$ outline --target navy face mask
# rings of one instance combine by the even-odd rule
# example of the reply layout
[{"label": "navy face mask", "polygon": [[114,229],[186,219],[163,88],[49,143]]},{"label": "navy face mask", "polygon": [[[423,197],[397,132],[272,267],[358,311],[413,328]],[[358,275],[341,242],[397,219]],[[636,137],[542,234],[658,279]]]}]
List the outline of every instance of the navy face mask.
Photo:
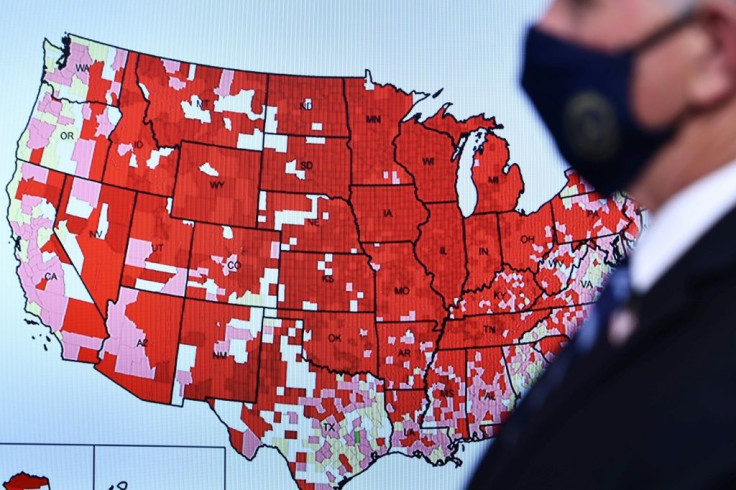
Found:
[{"label": "navy face mask", "polygon": [[534,27],[530,28],[527,36],[522,85],[555,140],[562,155],[575,170],[598,191],[607,195],[627,188],[651,159],[674,135],[681,117],[666,127],[655,130],[646,129],[637,121],[631,109],[631,83],[634,64],[637,55],[681,28],[692,20],[692,16],[688,14],[661,29],[634,47],[621,52],[611,54],[586,48],[549,35]]}]

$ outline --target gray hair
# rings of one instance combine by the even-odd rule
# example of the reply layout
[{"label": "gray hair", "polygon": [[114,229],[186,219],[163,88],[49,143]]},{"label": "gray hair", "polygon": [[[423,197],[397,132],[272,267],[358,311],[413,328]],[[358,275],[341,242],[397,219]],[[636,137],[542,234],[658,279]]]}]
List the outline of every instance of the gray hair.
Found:
[{"label": "gray hair", "polygon": [[[697,4],[702,2],[704,0],[659,0],[663,3],[677,12],[682,12],[688,9],[696,6]],[[736,0],[730,0],[735,2]]]},{"label": "gray hair", "polygon": [[672,9],[677,12],[682,12],[697,5],[701,0],[659,0],[663,3],[668,7]]}]

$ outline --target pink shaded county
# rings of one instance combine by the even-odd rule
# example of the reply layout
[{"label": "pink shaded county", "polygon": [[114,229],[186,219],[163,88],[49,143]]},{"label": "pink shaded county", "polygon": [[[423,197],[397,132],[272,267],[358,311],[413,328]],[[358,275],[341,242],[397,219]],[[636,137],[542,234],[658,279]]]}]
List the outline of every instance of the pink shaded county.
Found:
[{"label": "pink shaded county", "polygon": [[97,208],[101,189],[101,185],[98,183],[89,181],[82,179],[74,179],[71,190],[71,196],[87,203],[93,208]]},{"label": "pink shaded county", "polygon": [[136,347],[146,339],[145,332],[126,316],[126,308],[137,300],[138,292],[122,287],[118,303],[110,303],[108,310],[107,328],[110,336],[105,342],[101,354],[101,358],[109,353],[116,356],[115,371],[119,373],[152,380],[155,376],[155,368],[151,368],[149,360],[145,354],[145,349],[140,349]]},{"label": "pink shaded county", "polygon": [[45,148],[49,145],[51,136],[56,127],[55,125],[41,121],[37,119],[30,119],[28,130],[29,134],[29,139],[25,146],[32,150]]},{"label": "pink shaded county", "polygon": [[175,296],[183,296],[186,288],[187,274],[187,270],[184,268],[176,268],[176,273],[166,282],[164,286],[161,290],[161,293],[174,295]]},{"label": "pink shaded county", "polygon": [[[85,85],[89,85],[89,73],[84,71],[68,70],[55,70],[44,75],[46,80],[67,86],[71,86],[74,75]],[[92,65],[93,61],[90,55],[88,47],[74,42],[72,42],[69,47],[70,51],[66,62],[68,66],[74,66],[80,64]]]},{"label": "pink shaded county", "polygon": [[181,65],[181,63],[177,61],[165,59],[163,59],[163,65],[165,69],[166,73],[170,74],[172,73],[176,73],[179,69]]},{"label": "pink shaded county", "polygon": [[188,369],[187,371],[177,370],[175,377],[176,382],[180,388],[179,387],[178,393],[178,397],[182,399],[184,398],[186,389],[187,386],[193,384],[193,377],[190,371]]},{"label": "pink shaded county", "polygon": [[64,357],[66,359],[79,359],[80,348],[84,348],[95,351],[99,351],[103,344],[103,339],[90,337],[70,332],[64,332],[62,337]]},{"label": "pink shaded county", "polygon": [[215,94],[221,97],[227,97],[230,93],[232,83],[234,76],[234,72],[231,70],[223,70],[221,76],[219,85],[214,91]]},{"label": "pink shaded county", "polygon": [[493,347],[468,351],[467,374],[468,381],[467,394],[469,413],[469,429],[471,436],[484,437],[484,426],[490,424],[501,424],[503,416],[509,412],[512,404],[508,401],[514,399],[514,393],[506,371],[501,349]]},{"label": "pink shaded county", "polygon": [[27,181],[32,179],[39,183],[45,184],[47,181],[49,173],[48,169],[41,167],[37,165],[23,164],[21,168],[21,174],[23,180]]},{"label": "pink shaded county", "polygon": [[128,246],[128,251],[125,260],[125,264],[135,267],[141,268],[145,268],[145,262],[153,254],[153,247],[150,241],[147,241],[134,238],[130,238]]},{"label": "pink shaded county", "polygon": [[508,363],[508,370],[518,393],[523,395],[536,378],[536,374],[540,372],[542,368],[547,365],[547,362],[540,352],[534,349],[532,345],[524,344],[503,347],[503,351]]},{"label": "pink shaded county", "polygon": [[242,452],[243,456],[249,460],[252,460],[255,456],[258,449],[263,445],[261,441],[253,432],[248,430],[243,435],[243,441]]},{"label": "pink shaded county", "polygon": [[118,71],[124,68],[126,64],[127,58],[127,53],[125,50],[121,50],[117,49],[116,52],[115,57],[113,61],[112,68],[113,71]]},{"label": "pink shaded county", "polygon": [[50,93],[46,92],[44,95],[43,99],[39,102],[37,107],[39,112],[51,114],[58,118],[61,117],[61,111],[63,106],[61,101],[53,99]]},{"label": "pink shaded county", "polygon": [[246,329],[232,327],[231,324],[227,324],[226,328],[225,339],[217,342],[214,347],[215,354],[227,355],[230,351],[230,344],[232,340],[244,340],[244,347],[245,355],[248,356],[248,342],[255,339],[250,330]]},{"label": "pink shaded county", "polygon": [[109,111],[105,111],[97,116],[96,121],[97,119],[98,126],[96,130],[95,137],[96,138],[101,136],[106,137],[112,133],[115,128],[115,124],[112,123],[109,118]]},{"label": "pink shaded county", "polygon": [[178,90],[182,90],[186,85],[186,82],[184,82],[173,76],[169,78],[169,86],[175,90],[180,91]]},{"label": "pink shaded county", "polygon": [[89,177],[95,145],[95,141],[81,139],[76,142],[71,158],[71,159],[77,163],[75,174],[79,176],[87,178]]},{"label": "pink shaded county", "polygon": [[[416,419],[421,418],[420,412],[415,412],[412,418],[406,418],[394,424],[401,429],[394,428],[391,439],[392,452],[403,454],[413,457],[419,454],[426,458],[436,458],[442,460],[447,460],[452,457],[453,453],[451,446],[451,440],[444,429],[424,429]],[[393,414],[396,410],[392,405],[390,400],[397,392],[392,391],[387,393],[388,401],[386,409],[389,414]],[[421,437],[408,437],[408,434],[416,434]]]},{"label": "pink shaded county", "polygon": [[[40,308],[40,317],[43,323],[49,326],[53,334],[62,328],[69,300],[65,295],[64,274],[59,257],[55,254],[44,254],[39,247],[37,238],[43,230],[48,230],[52,228],[53,222],[46,218],[40,217],[32,218],[29,223],[21,225],[15,221],[10,222],[14,234],[28,243],[27,254],[27,261],[21,261],[17,270],[28,304],[37,304]],[[30,216],[34,208],[45,200],[35,196],[24,195],[22,199],[23,213]],[[56,274],[57,280],[47,282],[45,289],[37,289],[36,285],[44,280],[47,274]]]},{"label": "pink shaded county", "polygon": [[132,145],[130,144],[120,144],[118,145],[118,149],[117,151],[119,156],[124,156],[128,153],[133,151],[134,149]]}]

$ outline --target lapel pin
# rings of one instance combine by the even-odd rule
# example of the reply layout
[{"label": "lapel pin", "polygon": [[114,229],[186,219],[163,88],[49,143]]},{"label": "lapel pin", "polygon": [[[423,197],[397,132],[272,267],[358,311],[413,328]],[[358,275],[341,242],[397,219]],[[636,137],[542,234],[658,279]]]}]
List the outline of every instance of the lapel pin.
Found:
[{"label": "lapel pin", "polygon": [[636,329],[638,321],[637,315],[629,308],[620,308],[613,312],[608,324],[607,335],[610,344],[617,347],[622,345],[626,342]]}]

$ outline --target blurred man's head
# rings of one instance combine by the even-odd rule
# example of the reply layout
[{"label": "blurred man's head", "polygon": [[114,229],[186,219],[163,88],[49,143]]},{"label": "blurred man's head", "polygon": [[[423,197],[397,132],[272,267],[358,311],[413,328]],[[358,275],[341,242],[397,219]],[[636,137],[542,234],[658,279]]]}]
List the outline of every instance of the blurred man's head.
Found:
[{"label": "blurred man's head", "polygon": [[[670,195],[697,178],[736,158],[736,0],[556,0],[529,39],[525,85],[565,155],[574,167],[578,159],[594,180],[615,182],[612,190],[629,190],[646,206],[655,208]],[[617,182],[610,169],[616,165],[632,166]],[[620,127],[605,123],[607,114],[618,114]],[[613,155],[618,161],[604,166],[605,157]],[[571,99],[557,104],[552,100],[558,96]],[[579,118],[569,125],[570,113]],[[603,94],[602,101],[596,101],[596,92]],[[599,158],[600,168],[595,168],[595,158]],[[576,91],[589,95],[578,98]],[[624,71],[626,79],[618,79]],[[593,138],[586,142],[586,133]]]}]

